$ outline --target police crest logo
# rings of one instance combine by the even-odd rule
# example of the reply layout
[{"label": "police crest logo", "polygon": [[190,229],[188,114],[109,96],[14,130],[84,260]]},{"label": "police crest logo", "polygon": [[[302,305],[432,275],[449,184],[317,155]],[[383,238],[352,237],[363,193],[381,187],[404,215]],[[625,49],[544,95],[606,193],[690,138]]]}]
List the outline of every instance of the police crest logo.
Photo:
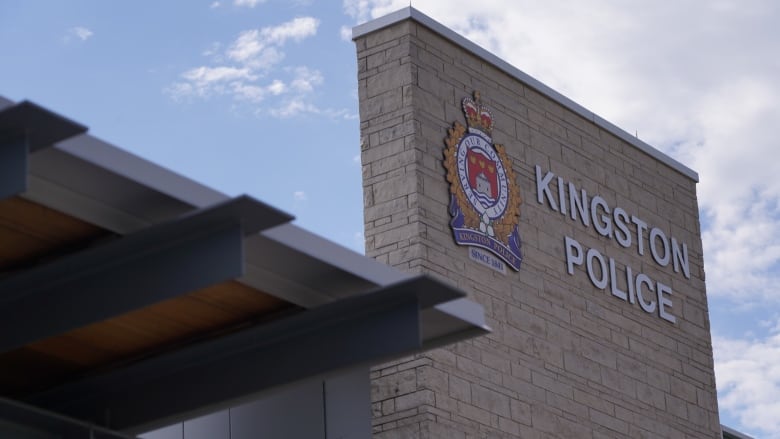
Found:
[{"label": "police crest logo", "polygon": [[452,218],[450,223],[457,245],[472,246],[488,250],[501,260],[496,260],[482,252],[470,253],[470,257],[501,271],[502,260],[514,270],[519,270],[522,258],[520,237],[518,229],[521,199],[511,161],[502,145],[494,143],[492,137],[494,119],[490,110],[480,102],[480,95],[476,91],[473,98],[463,98],[462,105],[468,128],[456,120],[448,131],[443,164],[447,171],[446,178],[450,185],[451,200],[449,210]]}]

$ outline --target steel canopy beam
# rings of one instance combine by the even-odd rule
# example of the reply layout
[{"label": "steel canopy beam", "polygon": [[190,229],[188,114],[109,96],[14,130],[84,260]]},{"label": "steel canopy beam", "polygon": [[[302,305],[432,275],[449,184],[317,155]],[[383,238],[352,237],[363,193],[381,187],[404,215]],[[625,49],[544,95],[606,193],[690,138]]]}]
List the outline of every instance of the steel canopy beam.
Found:
[{"label": "steel canopy beam", "polygon": [[4,141],[0,139],[0,200],[7,198],[25,191],[27,187],[27,173],[28,167],[26,143],[24,139],[7,139]]},{"label": "steel canopy beam", "polygon": [[263,325],[257,326],[130,365],[126,368],[59,387],[25,399],[31,404],[112,429],[137,432],[235,404],[265,389],[343,368],[374,363],[411,353],[422,348],[420,310],[440,303],[462,297],[463,293],[431,278],[416,277],[368,294],[348,298]]},{"label": "steel canopy beam", "polygon": [[12,140],[25,139],[30,152],[34,152],[40,149],[87,131],[87,127],[55,113],[29,101],[24,101],[0,111],[0,144]]},{"label": "steel canopy beam", "polygon": [[242,275],[244,270],[243,253],[243,237],[288,221],[290,216],[248,197],[239,197],[166,223],[150,227],[99,246],[79,252],[0,280],[0,319],[5,327],[14,329],[0,333],[0,353],[23,345],[131,311]]},{"label": "steel canopy beam", "polygon": [[0,200],[26,191],[27,185],[28,155],[37,150],[87,131],[87,127],[72,121],[28,101],[0,110]]}]

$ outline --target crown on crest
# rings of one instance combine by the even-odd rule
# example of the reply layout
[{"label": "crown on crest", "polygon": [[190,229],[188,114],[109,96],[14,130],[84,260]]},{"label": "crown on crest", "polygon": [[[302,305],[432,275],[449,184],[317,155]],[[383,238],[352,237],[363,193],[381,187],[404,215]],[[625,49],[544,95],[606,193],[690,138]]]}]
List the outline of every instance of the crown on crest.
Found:
[{"label": "crown on crest", "polygon": [[467,97],[463,99],[462,103],[463,109],[469,129],[476,129],[490,136],[491,134],[494,123],[493,116],[489,109],[481,104],[480,93],[476,90],[473,94],[474,98]]}]

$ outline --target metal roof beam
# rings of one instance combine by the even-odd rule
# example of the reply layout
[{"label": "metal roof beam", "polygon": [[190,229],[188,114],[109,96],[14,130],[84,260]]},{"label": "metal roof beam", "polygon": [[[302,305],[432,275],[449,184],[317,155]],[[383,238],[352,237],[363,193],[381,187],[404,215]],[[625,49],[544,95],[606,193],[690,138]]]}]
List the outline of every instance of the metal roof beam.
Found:
[{"label": "metal roof beam", "polygon": [[87,127],[72,121],[28,101],[17,104],[0,110],[0,200],[24,192],[27,187],[28,155],[39,149],[50,146],[56,142],[64,140],[87,131]]},{"label": "metal roof beam", "polygon": [[27,171],[28,167],[27,154],[27,147],[24,139],[0,139],[0,200],[19,194],[25,191],[27,187]]},{"label": "metal roof beam", "polygon": [[431,278],[418,277],[363,295],[344,299],[276,321],[158,356],[103,375],[64,385],[27,399],[28,403],[117,430],[136,431],[152,428],[238,403],[269,388],[348,367],[372,364],[411,353],[424,347],[422,337],[421,310],[462,297],[463,293]]},{"label": "metal roof beam", "polygon": [[0,333],[0,352],[4,352],[38,340],[116,316],[214,284],[241,276],[244,272],[243,237],[288,221],[293,217],[248,197],[239,197],[163,224],[153,226],[115,240],[22,272],[0,280],[0,319],[5,327],[14,329]]}]

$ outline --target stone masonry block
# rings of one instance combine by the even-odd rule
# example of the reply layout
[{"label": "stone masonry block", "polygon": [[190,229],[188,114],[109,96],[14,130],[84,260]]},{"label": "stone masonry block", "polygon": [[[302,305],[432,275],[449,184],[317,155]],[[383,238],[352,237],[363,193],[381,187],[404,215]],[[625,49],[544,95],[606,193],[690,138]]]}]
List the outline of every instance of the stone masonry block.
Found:
[{"label": "stone masonry block", "polygon": [[434,392],[429,389],[424,389],[396,397],[395,400],[395,404],[396,410],[406,410],[419,407],[423,405],[435,405],[435,399]]},{"label": "stone masonry block", "polygon": [[402,88],[397,88],[362,99],[359,106],[360,117],[364,120],[370,120],[383,115],[385,119],[389,113],[395,116],[395,113],[403,107]]},{"label": "stone masonry block", "polygon": [[372,186],[373,200],[374,203],[383,203],[395,199],[407,196],[417,191],[418,191],[418,179],[408,176],[402,176],[404,175],[376,183]]},{"label": "stone masonry block", "polygon": [[511,413],[510,406],[510,398],[505,395],[484,387],[472,383],[472,401],[476,406],[487,409],[490,413],[509,418]]},{"label": "stone masonry block", "polygon": [[409,393],[416,390],[416,371],[412,369],[377,378],[372,380],[372,401],[380,401]]}]

